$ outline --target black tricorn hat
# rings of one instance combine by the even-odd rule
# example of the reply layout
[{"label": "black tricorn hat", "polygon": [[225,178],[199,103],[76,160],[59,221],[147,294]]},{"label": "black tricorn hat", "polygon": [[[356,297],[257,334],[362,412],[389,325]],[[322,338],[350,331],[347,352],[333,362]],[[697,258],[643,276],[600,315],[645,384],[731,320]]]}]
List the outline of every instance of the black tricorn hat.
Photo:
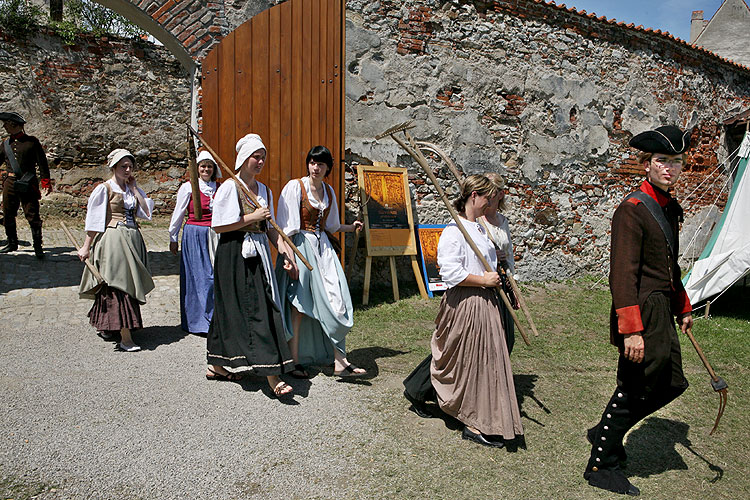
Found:
[{"label": "black tricorn hat", "polygon": [[630,146],[645,152],[672,155],[680,154],[686,152],[690,146],[690,131],[683,131],[675,126],[670,125],[659,127],[654,130],[643,132],[633,137],[629,142]]},{"label": "black tricorn hat", "polygon": [[15,112],[0,112],[0,121],[11,121],[22,125],[26,123],[26,122],[21,115]]}]

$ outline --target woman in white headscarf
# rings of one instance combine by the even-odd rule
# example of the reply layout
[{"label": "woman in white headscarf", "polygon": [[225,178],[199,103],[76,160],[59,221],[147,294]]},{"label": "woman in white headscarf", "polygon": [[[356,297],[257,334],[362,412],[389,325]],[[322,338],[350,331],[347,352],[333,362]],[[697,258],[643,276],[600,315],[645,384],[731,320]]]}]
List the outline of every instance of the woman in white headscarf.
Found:
[{"label": "woman in white headscarf", "polygon": [[79,289],[79,297],[93,299],[94,303],[88,315],[91,323],[105,340],[115,340],[119,333],[120,339],[117,348],[122,351],[133,352],[141,350],[132,339],[131,332],[143,326],[139,306],[146,303],[145,296],[155,287],[147,266],[147,251],[135,217],[151,220],[154,203],[137,185],[133,172],[135,168],[135,157],[125,149],[115,149],[108,156],[108,164],[113,174],[109,180],[98,185],[89,197],[85,227],[87,235],[77,255],[83,261],[89,258],[104,280],[101,284],[85,266]]},{"label": "woman in white headscarf", "polygon": [[[266,148],[257,134],[249,134],[238,141],[236,146],[237,156],[235,164],[238,179],[225,182],[219,187],[214,198],[212,226],[220,237],[215,259],[215,308],[207,339],[207,379],[237,381],[241,377],[239,373],[227,371],[226,367],[248,367],[253,373],[267,377],[270,388],[277,397],[292,394],[292,387],[281,380],[279,375],[292,371],[294,364],[286,341],[284,324],[280,312],[279,291],[271,260],[269,240],[274,243],[281,254],[285,256],[284,267],[293,279],[297,279],[298,273],[293,253],[277,231],[265,222],[273,216],[273,195],[268,187],[255,179],[262,170],[266,159]],[[236,184],[240,183],[257,197],[260,206],[252,206]]]},{"label": "woman in white headscarf", "polygon": [[180,298],[181,328],[187,332],[206,335],[212,318],[214,305],[213,276],[213,261],[218,238],[211,228],[213,200],[217,187],[216,179],[221,176],[213,157],[206,151],[201,151],[197,158],[199,193],[202,212],[201,220],[197,220],[192,199],[192,187],[190,182],[185,182],[178,190],[176,203],[169,227],[171,254],[178,255],[178,236],[186,214],[187,220],[182,231],[182,252],[180,262]]}]

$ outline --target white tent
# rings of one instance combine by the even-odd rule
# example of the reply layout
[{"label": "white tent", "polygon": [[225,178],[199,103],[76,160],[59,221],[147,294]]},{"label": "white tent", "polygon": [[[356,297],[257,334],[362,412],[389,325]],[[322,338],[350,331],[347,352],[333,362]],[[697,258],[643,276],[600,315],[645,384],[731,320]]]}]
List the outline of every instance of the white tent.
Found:
[{"label": "white tent", "polygon": [[735,178],[725,209],[706,246],[690,272],[683,280],[690,300],[693,305],[719,294],[750,273],[750,174],[746,175],[750,153],[750,133],[746,133],[738,153],[739,161]]}]

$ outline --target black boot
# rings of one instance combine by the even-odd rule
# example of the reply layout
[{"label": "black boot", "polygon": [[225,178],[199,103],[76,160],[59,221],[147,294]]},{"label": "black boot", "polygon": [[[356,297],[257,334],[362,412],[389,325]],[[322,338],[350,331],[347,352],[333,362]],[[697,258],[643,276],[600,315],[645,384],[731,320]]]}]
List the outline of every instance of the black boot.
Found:
[{"label": "black boot", "polygon": [[36,258],[42,261],[45,257],[43,250],[42,241],[42,231],[41,227],[39,228],[31,228],[33,243],[33,247]]},{"label": "black boot", "polygon": [[590,458],[583,477],[593,486],[617,493],[635,496],[640,495],[640,490],[630,483],[628,479],[619,467],[620,455],[619,450],[624,450],[622,442],[625,435],[632,425],[633,412],[629,406],[628,395],[618,388],[611,398],[602,416],[600,423],[594,428],[595,430]]},{"label": "black boot", "polygon": [[13,252],[17,250],[18,248],[18,240],[16,236],[16,238],[8,237],[6,245],[0,248],[0,254],[3,254]]}]

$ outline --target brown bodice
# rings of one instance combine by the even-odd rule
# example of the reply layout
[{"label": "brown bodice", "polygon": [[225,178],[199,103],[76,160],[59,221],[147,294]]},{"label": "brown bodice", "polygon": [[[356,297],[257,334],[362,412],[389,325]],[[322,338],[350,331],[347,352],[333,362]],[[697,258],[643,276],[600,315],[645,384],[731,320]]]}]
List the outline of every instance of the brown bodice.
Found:
[{"label": "brown bodice", "polygon": [[302,230],[314,232],[318,230],[325,230],[326,221],[330,210],[333,199],[330,186],[324,183],[325,188],[328,196],[329,202],[328,206],[324,209],[323,213],[312,205],[308,198],[305,186],[302,179],[298,179],[301,191],[300,214],[300,230]]},{"label": "brown bodice", "polygon": [[[254,212],[256,209],[246,198],[242,193],[239,185],[236,186],[240,208],[240,216]],[[240,229],[241,232],[258,233],[264,233],[267,229],[267,224],[265,220],[254,222]],[[267,193],[267,198],[270,198]],[[268,191],[267,187],[264,188]]]},{"label": "brown bodice", "polygon": [[[124,199],[121,193],[115,193],[112,189],[108,181],[106,181],[105,184],[108,195],[108,199],[106,223],[106,227],[114,228],[120,223],[127,225],[127,221],[126,210],[124,206]],[[138,227],[134,214],[133,212],[133,222],[136,228]],[[136,205],[133,210],[134,213],[137,209],[137,199],[136,201]]]}]

